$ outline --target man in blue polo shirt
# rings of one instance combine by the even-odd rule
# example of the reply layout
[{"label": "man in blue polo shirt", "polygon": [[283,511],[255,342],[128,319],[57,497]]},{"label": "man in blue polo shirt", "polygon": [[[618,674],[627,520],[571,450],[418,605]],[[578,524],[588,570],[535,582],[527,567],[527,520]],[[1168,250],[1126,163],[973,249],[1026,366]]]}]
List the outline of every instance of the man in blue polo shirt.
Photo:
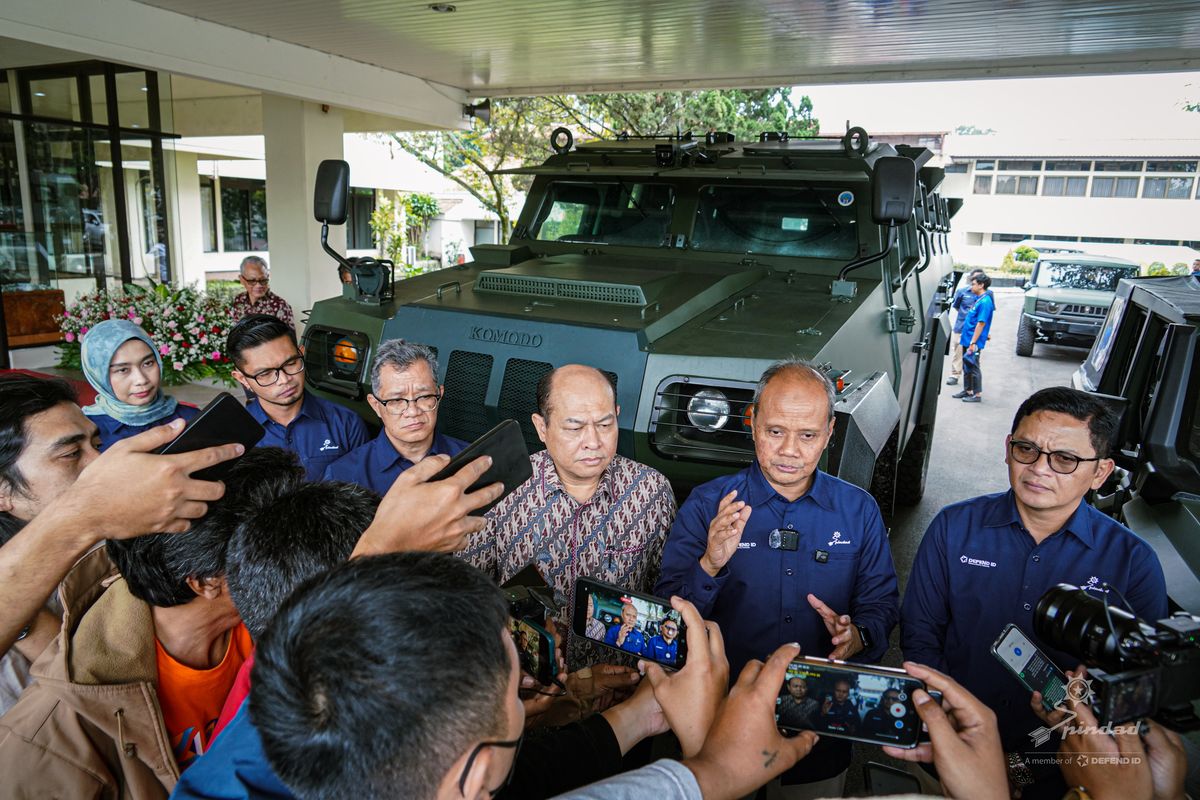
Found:
[{"label": "man in blue polo shirt", "polygon": [[[825,374],[806,362],[793,359],[775,363],[764,372],[756,391],[751,424],[757,461],[748,468],[697,487],[680,509],[665,546],[656,594],[666,597],[675,594],[693,602],[704,617],[720,624],[733,676],[748,660],[763,657],[784,642],[798,642],[806,655],[874,662],[883,656],[898,615],[897,579],[878,505],[867,492],[816,468],[833,431],[835,393]],[[811,755],[782,777],[784,797],[841,796],[851,751],[846,741],[822,738]]]},{"label": "man in blue polo shirt", "polygon": [[970,290],[977,299],[963,321],[959,342],[963,350],[963,361],[964,369],[963,390],[951,396],[969,403],[982,402],[981,350],[986,346],[995,309],[994,299],[989,291],[991,280],[986,274],[980,272],[971,278]]},{"label": "man in blue polo shirt", "polygon": [[966,318],[978,298],[971,290],[971,279],[979,274],[983,274],[983,270],[976,268],[967,275],[967,283],[956,291],[951,302],[951,308],[957,311],[953,328],[951,355],[950,374],[946,381],[946,385],[954,385],[958,384],[963,372],[963,348],[960,341],[960,336]]},{"label": "man in blue polo shirt", "polygon": [[660,663],[674,664],[677,656],[678,642],[677,638],[678,628],[676,621],[669,617],[660,622],[659,633],[649,639],[644,650],[644,656]]},{"label": "man in blue polo shirt", "polygon": [[362,419],[348,409],[306,392],[303,355],[297,344],[294,330],[276,317],[261,314],[247,316],[230,331],[225,351],[234,364],[233,376],[253,397],[247,409],[264,427],[265,435],[258,445],[279,447],[296,453],[305,468],[308,481],[319,480],[329,464],[368,440],[368,431]]},{"label": "man in blue polo shirt", "polygon": [[[947,506],[932,520],[916,556],[904,599],[901,627],[904,657],[948,673],[996,712],[1005,750],[1011,753],[1033,752],[1031,733],[1043,723],[1031,712],[1030,694],[989,651],[1006,625],[1013,623],[1063,670],[1076,668],[1079,658],[1051,648],[1036,636],[1032,612],[1044,592],[1062,582],[1102,591],[1111,586],[1127,599],[1136,615],[1152,620],[1166,616],[1168,609],[1163,571],[1151,547],[1126,528],[1083,501],[1086,492],[1101,486],[1114,468],[1108,452],[1118,422],[1114,413],[1090,395],[1063,386],[1038,391],[1020,405],[1004,447],[1011,490]],[[1060,796],[1065,792],[1057,767],[1034,773],[1039,783],[1023,797]],[[1062,739],[1053,736],[1044,748],[1056,751]]]},{"label": "man in blue polo shirt", "polygon": [[441,454],[454,456],[466,447],[467,442],[436,432],[438,409],[444,390],[435,380],[438,368],[435,354],[426,346],[398,339],[387,341],[379,347],[371,368],[371,391],[367,401],[383,423],[383,429],[376,438],[340,458],[325,470],[324,479],[356,483],[384,495],[402,472],[427,456]]}]

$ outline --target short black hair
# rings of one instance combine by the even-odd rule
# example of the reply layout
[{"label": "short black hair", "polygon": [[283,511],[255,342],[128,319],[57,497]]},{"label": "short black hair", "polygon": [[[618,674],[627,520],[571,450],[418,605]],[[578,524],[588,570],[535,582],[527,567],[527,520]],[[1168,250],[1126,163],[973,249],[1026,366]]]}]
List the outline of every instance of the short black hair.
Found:
[{"label": "short black hair", "polygon": [[1107,458],[1111,451],[1119,422],[1119,417],[1110,407],[1095,397],[1085,392],[1068,387],[1049,387],[1035,392],[1022,403],[1015,414],[1010,433],[1015,433],[1022,419],[1040,411],[1050,411],[1064,414],[1087,424],[1091,443],[1098,457]]},{"label": "short black hair", "polygon": [[295,331],[289,325],[278,318],[267,314],[253,314],[247,316],[237,323],[229,332],[226,343],[226,354],[239,368],[244,361],[242,355],[245,351],[285,336],[298,347]]},{"label": "short black hair", "polygon": [[230,469],[226,482],[226,495],[219,500],[209,504],[208,512],[185,533],[158,533],[127,539],[106,541],[107,551],[123,577],[131,594],[152,606],[169,607],[186,604],[197,597],[187,583],[188,579],[206,580],[224,576],[227,546],[239,519],[253,508],[256,503],[291,490],[303,480],[303,469],[298,474],[289,466],[292,462],[275,452],[279,448],[257,448],[249,451]]},{"label": "short black hair", "polygon": [[[443,775],[473,742],[502,736],[507,723],[507,690],[512,662],[502,637],[507,637],[508,610],[501,592],[486,575],[452,555],[432,553],[396,553],[355,559],[305,583],[286,600],[257,646],[248,708],[272,769],[297,797],[357,800],[434,797]],[[461,624],[443,625],[443,619],[459,620]]]},{"label": "short black hair", "polygon": [[[28,485],[17,464],[27,445],[27,423],[30,418],[63,403],[77,403],[77,396],[73,388],[65,381],[55,378],[42,378],[21,374],[10,374],[0,377],[0,486],[20,495],[28,491]],[[4,543],[23,527],[24,522],[5,512],[0,512],[0,544]]]},{"label": "short black hair", "polygon": [[[536,404],[538,412],[543,418],[548,418],[551,410],[550,399],[554,378],[563,367],[558,367],[545,372],[538,382],[536,389]],[[617,375],[604,369],[593,368],[607,381],[612,391],[615,407],[617,395]],[[563,365],[567,366],[590,366],[588,365]]]},{"label": "short black hair", "polygon": [[354,484],[335,482],[305,483],[261,506],[240,522],[229,543],[226,556],[226,577],[231,598],[253,638],[259,640],[281,604],[299,584],[346,561],[361,535],[372,521],[380,497],[372,491]]},{"label": "short black hair", "polygon": [[990,288],[992,281],[990,277],[984,272],[980,271],[978,274],[974,274],[971,278],[971,281],[982,285],[986,291],[986,289]]}]

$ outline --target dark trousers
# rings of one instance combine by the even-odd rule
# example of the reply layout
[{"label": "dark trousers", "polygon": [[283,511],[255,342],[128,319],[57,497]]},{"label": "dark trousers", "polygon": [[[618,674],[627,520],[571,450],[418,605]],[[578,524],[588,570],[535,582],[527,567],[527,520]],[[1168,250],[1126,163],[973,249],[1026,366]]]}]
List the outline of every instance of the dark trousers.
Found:
[{"label": "dark trousers", "polygon": [[969,355],[964,355],[963,360],[964,375],[963,380],[963,384],[964,390],[971,394],[977,394],[982,392],[982,376],[980,363],[981,353],[977,351]]}]

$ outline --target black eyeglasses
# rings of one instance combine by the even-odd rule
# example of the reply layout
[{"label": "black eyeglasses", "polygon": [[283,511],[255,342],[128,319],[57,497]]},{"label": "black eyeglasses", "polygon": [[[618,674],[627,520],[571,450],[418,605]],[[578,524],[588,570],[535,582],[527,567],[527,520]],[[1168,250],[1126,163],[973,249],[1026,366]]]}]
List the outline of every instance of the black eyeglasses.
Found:
[{"label": "black eyeglasses", "polygon": [[440,403],[441,393],[421,395],[411,399],[400,397],[386,400],[376,397],[377,402],[381,403],[390,415],[397,416],[403,415],[412,403],[419,411],[428,412],[435,410]]},{"label": "black eyeglasses", "polygon": [[1047,456],[1049,467],[1055,472],[1061,474],[1071,474],[1075,472],[1081,462],[1095,462],[1101,460],[1101,457],[1084,458],[1064,451],[1049,451],[1043,450],[1031,442],[1016,440],[1011,440],[1009,446],[1012,457],[1018,462],[1024,464],[1035,464],[1043,454]]},{"label": "black eyeglasses", "polygon": [[295,375],[303,372],[305,368],[302,355],[298,354],[278,367],[264,370],[250,376],[259,386],[269,386],[278,382],[281,372],[290,375]]},{"label": "black eyeglasses", "polygon": [[465,798],[465,783],[475,760],[484,749],[490,747],[511,748],[515,750],[508,772],[502,784],[494,789],[489,789],[489,795],[493,797],[510,784],[523,740],[523,735],[516,740],[506,741],[484,741],[477,744],[470,754],[461,773],[459,783],[460,794]]},{"label": "black eyeglasses", "polygon": [[245,281],[247,284],[263,286],[267,286],[271,280],[268,278],[263,278],[257,279],[247,278],[243,276],[241,280]]}]

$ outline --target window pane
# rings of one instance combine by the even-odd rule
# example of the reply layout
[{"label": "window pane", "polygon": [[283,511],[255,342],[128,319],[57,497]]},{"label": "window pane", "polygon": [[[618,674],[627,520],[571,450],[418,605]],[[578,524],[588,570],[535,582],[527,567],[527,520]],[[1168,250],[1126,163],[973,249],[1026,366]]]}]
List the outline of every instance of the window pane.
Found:
[{"label": "window pane", "polygon": [[1096,161],[1094,164],[1094,171],[1123,172],[1138,172],[1142,171],[1142,161]]},{"label": "window pane", "polygon": [[1069,171],[1076,172],[1089,170],[1091,166],[1091,162],[1085,161],[1045,161],[1045,171]]},{"label": "window pane", "polygon": [[1033,195],[1037,193],[1038,182],[1039,178],[1033,175],[1028,177],[1020,177],[1018,187],[1018,194],[1025,195]]},{"label": "window pane", "polygon": [[1139,178],[1134,177],[1129,178],[1117,178],[1115,197],[1133,198],[1137,196]]},{"label": "window pane", "polygon": [[979,194],[990,194],[991,192],[992,176],[976,176],[974,186],[974,193]]},{"label": "window pane", "polygon": [[964,163],[950,163],[945,166],[945,173],[966,173],[968,170],[968,164]]},{"label": "window pane", "polygon": [[1166,196],[1170,199],[1190,199],[1192,191],[1193,179],[1191,178],[1174,177],[1168,179],[1167,191]]},{"label": "window pane", "polygon": [[1161,198],[1165,197],[1167,181],[1167,178],[1146,178],[1143,187],[1142,197],[1147,198]]},{"label": "window pane", "polygon": [[1022,160],[1001,160],[999,163],[999,169],[1005,171],[1033,171],[1040,170],[1042,165],[1042,161]]},{"label": "window pane", "polygon": [[[699,250],[739,253],[766,253],[783,256],[803,256],[815,258],[852,258],[859,246],[853,194],[841,186],[810,186],[799,192],[794,188],[739,186],[706,186],[701,188],[696,212],[692,246]],[[596,241],[612,241],[618,234],[624,242],[655,243],[662,240],[674,196],[669,187],[652,184],[633,184],[632,190],[626,189],[629,200],[619,200],[619,214],[611,215],[608,202],[601,206]],[[630,229],[624,204],[636,202],[641,211],[634,210],[633,216],[654,223],[650,230],[639,222]],[[568,188],[573,184],[555,183],[550,189],[562,197],[559,187]],[[609,200],[623,196],[609,188],[606,193]],[[661,224],[654,218],[663,213]]]},{"label": "window pane", "polygon": [[122,128],[149,128],[149,115],[147,97],[147,79],[144,71],[118,73],[115,77],[119,107],[119,122]]},{"label": "window pane", "polygon": [[1195,161],[1149,161],[1146,166],[1146,171],[1151,172],[1182,172],[1193,173],[1197,171],[1197,165]]},{"label": "window pane", "polygon": [[1019,242],[1023,240],[1031,238],[1028,234],[1006,233],[993,233],[991,236],[991,242],[1002,242],[1006,243]]},{"label": "window pane", "polygon": [[1017,178],[1013,177],[999,176],[996,181],[996,194],[1017,194]]},{"label": "window pane", "polygon": [[1112,197],[1114,192],[1114,183],[1115,179],[1111,177],[1095,177],[1092,181],[1091,197]]},{"label": "window pane", "polygon": [[352,249],[371,249],[374,245],[370,223],[371,216],[375,208],[375,191],[371,188],[354,187],[351,191],[350,197],[349,218],[347,229],[347,248]]},{"label": "window pane", "polygon": [[240,252],[249,250],[248,191],[234,187],[222,185],[221,191],[222,219],[225,252]]},{"label": "window pane", "polygon": [[989,171],[995,169],[995,162],[991,160],[977,160],[975,163],[975,167],[976,171]]},{"label": "window pane", "polygon": [[1065,191],[1066,178],[1062,177],[1057,177],[1051,176],[1045,178],[1043,189],[1043,195],[1050,196],[1062,196]]},{"label": "window pane", "polygon": [[1067,179],[1066,195],[1074,197],[1082,197],[1086,195],[1087,183],[1088,179],[1084,177],[1072,177]]},{"label": "window pane", "polygon": [[211,178],[201,177],[200,184],[202,227],[202,244],[203,252],[215,252],[217,248],[217,242],[215,218],[215,198],[213,182]]},{"label": "window pane", "polygon": [[265,187],[256,189],[249,194],[249,220],[250,244],[252,249],[258,251],[268,251],[267,216],[265,193]]}]

